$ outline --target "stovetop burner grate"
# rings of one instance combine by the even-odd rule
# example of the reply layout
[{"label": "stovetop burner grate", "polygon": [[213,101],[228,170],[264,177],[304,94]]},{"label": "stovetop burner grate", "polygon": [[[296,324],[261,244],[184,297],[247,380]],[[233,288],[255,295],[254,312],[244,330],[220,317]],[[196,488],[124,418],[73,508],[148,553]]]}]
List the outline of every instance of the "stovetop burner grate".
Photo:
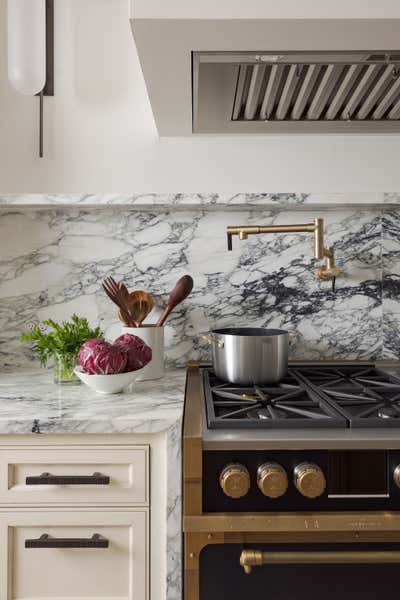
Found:
[{"label": "stovetop burner grate", "polygon": [[264,386],[242,386],[230,384],[217,379],[211,369],[203,370],[208,428],[213,429],[245,429],[260,428],[264,429],[373,427],[400,427],[400,380],[374,367],[358,366],[327,366],[290,367],[286,377],[278,383]]},{"label": "stovetop burner grate", "polygon": [[264,386],[257,386],[243,387],[221,382],[210,371],[205,370],[204,375],[208,424],[210,428],[276,428],[346,427],[346,422],[344,417],[337,413],[326,400],[320,397],[312,390],[307,388],[303,381],[291,369],[281,382]]},{"label": "stovetop burner grate", "polygon": [[307,379],[323,397],[329,401],[349,422],[351,427],[400,427],[400,381],[385,373],[374,368],[334,368],[327,378],[316,373],[302,372],[301,376]]}]

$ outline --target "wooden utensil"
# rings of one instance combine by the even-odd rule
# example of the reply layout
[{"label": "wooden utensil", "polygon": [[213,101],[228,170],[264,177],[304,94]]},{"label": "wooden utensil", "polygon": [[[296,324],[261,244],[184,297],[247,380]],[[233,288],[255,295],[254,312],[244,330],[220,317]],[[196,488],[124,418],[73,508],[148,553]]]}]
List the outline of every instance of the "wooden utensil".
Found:
[{"label": "wooden utensil", "polygon": [[174,288],[171,292],[168,300],[167,305],[159,319],[156,326],[163,326],[168,316],[173,309],[184,300],[188,297],[193,288],[193,280],[191,276],[185,275],[179,279]]},{"label": "wooden utensil", "polygon": [[124,323],[130,326],[136,326],[136,325],[130,313],[130,309],[125,300],[124,294],[121,290],[118,284],[112,277],[108,277],[103,281],[102,286],[108,297],[119,307]]},{"label": "wooden utensil", "polygon": [[126,305],[128,306],[129,305],[130,293],[129,291],[123,282],[118,282],[118,286],[120,290],[122,296]]},{"label": "wooden utensil", "polygon": [[[154,306],[154,301],[150,294],[142,290],[137,290],[129,293],[129,298],[128,302],[129,310],[130,315],[134,322],[136,327],[141,327],[142,323],[150,313]],[[126,324],[125,319],[121,310],[119,315],[121,320]]]},{"label": "wooden utensil", "polygon": [[154,306],[154,301],[150,294],[142,290],[138,290],[130,293],[130,298],[129,302],[130,312],[138,327],[140,327],[142,323],[151,312]]},{"label": "wooden utensil", "polygon": [[124,317],[124,314],[121,309],[119,309],[118,314],[120,321],[127,327],[137,327],[137,323],[130,317],[128,319]]},{"label": "wooden utensil", "polygon": [[[121,293],[121,297],[122,297],[125,304],[129,310],[129,314],[130,312],[130,293],[129,291],[123,282],[118,282],[118,287]],[[119,316],[120,320],[124,323],[125,326],[129,326],[129,322],[128,324],[125,319],[122,312],[120,308],[119,312]],[[137,326],[136,322],[134,326]]]}]

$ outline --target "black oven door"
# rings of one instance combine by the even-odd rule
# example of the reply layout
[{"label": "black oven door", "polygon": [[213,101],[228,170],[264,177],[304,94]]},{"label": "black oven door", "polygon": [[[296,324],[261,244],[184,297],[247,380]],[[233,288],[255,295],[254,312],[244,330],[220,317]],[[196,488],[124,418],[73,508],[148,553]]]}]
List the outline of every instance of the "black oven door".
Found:
[{"label": "black oven door", "polygon": [[393,597],[397,592],[400,570],[400,544],[366,544],[309,544],[305,545],[271,544],[223,544],[209,545],[203,548],[200,557],[200,600],[206,600],[323,600],[376,600]]}]

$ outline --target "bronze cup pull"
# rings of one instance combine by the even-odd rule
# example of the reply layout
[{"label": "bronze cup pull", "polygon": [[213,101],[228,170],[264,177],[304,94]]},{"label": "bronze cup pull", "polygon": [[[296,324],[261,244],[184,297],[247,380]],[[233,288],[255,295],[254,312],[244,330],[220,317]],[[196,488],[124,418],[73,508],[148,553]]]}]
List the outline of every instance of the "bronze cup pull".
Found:
[{"label": "bronze cup pull", "polygon": [[82,476],[78,475],[65,476],[61,475],[59,476],[48,473],[43,473],[38,476],[26,476],[26,485],[110,485],[110,477],[103,475],[97,471],[91,475]]},{"label": "bronze cup pull", "polygon": [[45,533],[36,539],[25,539],[25,548],[100,548],[109,548],[109,540],[97,533],[93,534],[91,538],[59,538],[53,537],[46,533]]},{"label": "bronze cup pull", "polygon": [[294,551],[284,552],[267,552],[249,549],[241,551],[240,560],[240,564],[243,568],[246,574],[250,574],[253,567],[271,564],[367,564],[400,563],[400,551],[323,551],[319,552],[311,551],[298,552]]}]

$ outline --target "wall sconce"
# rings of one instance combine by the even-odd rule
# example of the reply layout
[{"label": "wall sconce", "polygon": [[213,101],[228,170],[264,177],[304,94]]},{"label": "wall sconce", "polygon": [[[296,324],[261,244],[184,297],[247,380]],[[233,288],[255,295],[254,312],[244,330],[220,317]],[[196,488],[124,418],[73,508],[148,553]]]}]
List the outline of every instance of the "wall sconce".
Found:
[{"label": "wall sconce", "polygon": [[7,30],[8,34],[8,78],[13,88],[20,93],[39,97],[39,156],[43,158],[43,96],[54,96],[54,0],[8,0]]}]

